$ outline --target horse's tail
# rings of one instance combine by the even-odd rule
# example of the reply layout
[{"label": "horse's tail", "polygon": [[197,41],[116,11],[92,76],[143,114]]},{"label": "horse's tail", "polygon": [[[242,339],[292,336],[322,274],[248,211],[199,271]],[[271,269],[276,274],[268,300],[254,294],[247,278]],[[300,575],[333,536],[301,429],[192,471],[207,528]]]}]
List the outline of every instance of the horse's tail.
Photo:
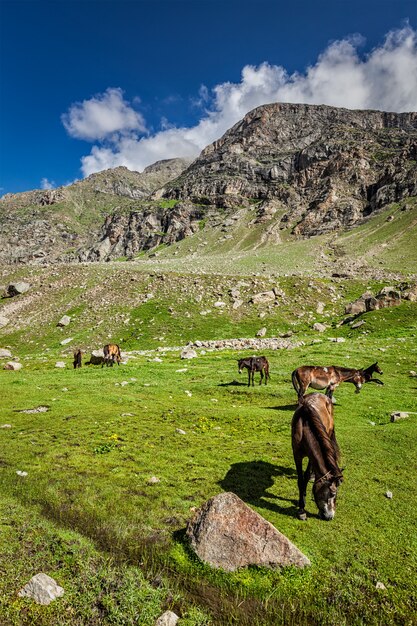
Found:
[{"label": "horse's tail", "polygon": [[342,473],[338,465],[339,449],[334,432],[334,431],[329,435],[321,419],[320,414],[316,408],[308,405],[309,424],[314,435],[319,445],[326,462],[330,467],[335,476],[341,476]]}]

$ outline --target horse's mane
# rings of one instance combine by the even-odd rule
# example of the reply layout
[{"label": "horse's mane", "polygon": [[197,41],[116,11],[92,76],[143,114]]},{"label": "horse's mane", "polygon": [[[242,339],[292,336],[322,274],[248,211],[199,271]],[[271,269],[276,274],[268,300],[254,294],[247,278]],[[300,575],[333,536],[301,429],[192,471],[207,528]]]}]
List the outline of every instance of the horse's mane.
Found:
[{"label": "horse's mane", "polygon": [[310,427],[310,431],[313,436],[310,442],[314,447],[316,451],[320,451],[326,464],[332,471],[336,475],[340,475],[341,471],[338,465],[339,449],[335,438],[330,437],[325,428],[318,409],[310,402],[308,406],[304,406],[308,416],[308,423]]}]

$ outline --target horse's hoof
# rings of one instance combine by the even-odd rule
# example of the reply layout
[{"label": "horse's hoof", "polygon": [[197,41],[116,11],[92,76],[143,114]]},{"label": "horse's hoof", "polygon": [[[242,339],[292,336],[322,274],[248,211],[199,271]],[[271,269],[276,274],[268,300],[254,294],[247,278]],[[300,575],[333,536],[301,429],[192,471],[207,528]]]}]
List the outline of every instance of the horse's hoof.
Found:
[{"label": "horse's hoof", "polygon": [[302,521],[306,521],[307,519],[307,514],[303,511],[299,511],[297,515],[299,520]]}]

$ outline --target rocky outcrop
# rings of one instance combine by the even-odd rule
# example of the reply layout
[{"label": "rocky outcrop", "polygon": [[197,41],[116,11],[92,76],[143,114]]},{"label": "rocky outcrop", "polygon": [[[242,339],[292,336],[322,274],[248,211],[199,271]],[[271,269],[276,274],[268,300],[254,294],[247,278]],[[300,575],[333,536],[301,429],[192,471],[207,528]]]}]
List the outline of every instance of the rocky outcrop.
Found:
[{"label": "rocky outcrop", "polygon": [[279,217],[282,226],[292,225],[294,234],[310,236],[339,228],[351,227],[363,221],[365,217],[389,204],[417,194],[417,113],[387,113],[376,111],[354,111],[325,106],[289,104],[271,104],[259,107],[248,114],[219,140],[208,146],[181,177],[167,185],[164,195],[168,198],[186,199],[223,207],[244,205],[251,199],[262,200],[263,205],[257,220],[269,220],[280,206],[286,212]]},{"label": "rocky outcrop", "polygon": [[102,228],[100,240],[96,245],[79,251],[78,255],[79,261],[105,261],[110,259],[124,256],[130,258],[142,250],[147,250],[162,244],[171,244],[184,238],[196,232],[199,227],[199,222],[203,216],[201,208],[196,207],[190,203],[184,201],[169,209],[161,207],[157,208],[151,207],[145,208],[141,211],[134,211],[127,214],[115,214],[107,217]]}]

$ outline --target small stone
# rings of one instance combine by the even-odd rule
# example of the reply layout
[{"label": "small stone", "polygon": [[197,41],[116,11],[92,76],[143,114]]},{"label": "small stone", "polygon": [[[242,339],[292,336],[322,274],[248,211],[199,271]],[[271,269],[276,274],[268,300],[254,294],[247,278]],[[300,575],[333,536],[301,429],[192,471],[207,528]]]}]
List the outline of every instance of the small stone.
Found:
[{"label": "small stone", "polygon": [[12,361],[8,362],[3,366],[4,371],[5,370],[10,370],[17,371],[21,369],[22,368],[22,364],[17,362],[10,362]]},{"label": "small stone", "polygon": [[71,342],[72,340],[73,342],[73,338],[72,337],[64,339],[60,343],[61,345],[65,345]]},{"label": "small stone", "polygon": [[177,433],[182,435],[186,435],[186,431],[183,430],[179,428],[177,428],[176,431]]},{"label": "small stone", "polygon": [[65,315],[59,320],[57,325],[60,327],[64,327],[69,325],[71,321],[71,320],[70,316],[66,315]]},{"label": "small stone", "polygon": [[409,370],[409,375],[412,377],[417,377],[417,372],[412,370],[410,372]]},{"label": "small stone", "polygon": [[256,334],[257,337],[264,337],[266,335],[267,329],[266,327],[262,327]]},{"label": "small stone", "polygon": [[197,358],[197,356],[198,356],[196,351],[192,349],[187,348],[182,351],[180,356],[182,360],[183,359],[190,359]]},{"label": "small stone", "polygon": [[[7,349],[0,348],[0,358],[10,358],[12,355],[11,351]],[[0,323],[0,328],[1,326],[1,321]]]},{"label": "small stone", "polygon": [[2,424],[4,425],[0,425],[0,428],[7,429],[13,427],[9,424]]},{"label": "small stone", "polygon": [[393,422],[397,421],[401,419],[405,419],[409,417],[409,413],[407,412],[398,411],[391,413],[390,420],[391,418],[391,422]]},{"label": "small stone", "polygon": [[379,580],[376,584],[376,589],[382,590],[386,590],[386,586],[381,582]]},{"label": "small stone", "polygon": [[151,485],[156,484],[160,482],[160,479],[158,477],[154,476],[152,476],[152,477],[148,479],[147,484]]},{"label": "small stone", "polygon": [[176,370],[176,373],[184,373],[188,371],[187,368],[183,368]]},{"label": "small stone", "polygon": [[218,308],[222,308],[226,306],[226,303],[222,301],[218,301],[214,303],[214,307]]},{"label": "small stone", "polygon": [[16,473],[18,476],[24,477],[28,475],[28,472],[19,470],[17,470]]},{"label": "small stone", "polygon": [[57,363],[56,361],[55,367],[58,368],[65,368],[66,366],[65,362],[59,361]]},{"label": "small stone", "polygon": [[324,324],[322,324],[318,322],[313,325],[313,330],[320,332],[324,332],[327,328],[328,327]]},{"label": "small stone", "polygon": [[392,499],[393,497],[393,496],[392,492],[388,490],[389,491],[386,491],[385,495],[388,499]]},{"label": "small stone", "polygon": [[32,578],[18,593],[18,597],[28,597],[32,599],[38,604],[47,605],[56,598],[60,597],[64,594],[64,590],[62,587],[58,586],[55,580],[43,573],[39,573]]},{"label": "small stone", "polygon": [[169,610],[167,610],[159,617],[155,623],[155,626],[176,626],[177,622],[178,622],[179,618],[175,613]]},{"label": "small stone", "polygon": [[361,320],[355,323],[351,324],[351,328],[354,329],[356,329],[362,326],[366,323],[365,320]]}]

